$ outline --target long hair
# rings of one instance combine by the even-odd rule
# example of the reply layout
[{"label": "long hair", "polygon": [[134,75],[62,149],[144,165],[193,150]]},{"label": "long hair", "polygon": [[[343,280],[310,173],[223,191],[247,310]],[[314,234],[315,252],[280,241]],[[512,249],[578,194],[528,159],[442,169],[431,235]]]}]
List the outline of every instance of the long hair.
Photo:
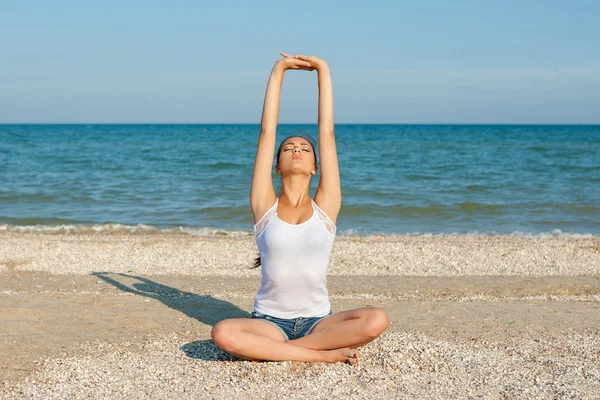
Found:
[{"label": "long hair", "polygon": [[[283,144],[289,139],[293,137],[301,137],[305,139],[310,143],[312,148],[315,161],[315,165],[318,169],[318,164],[316,148],[316,142],[311,135],[306,132],[297,129],[296,134],[289,136],[282,140],[278,148],[276,155],[276,166],[279,161],[279,157],[283,147]],[[257,268],[261,266],[260,252],[254,260],[253,264],[251,268]],[[283,192],[283,186],[281,183],[278,196],[281,196]]]}]

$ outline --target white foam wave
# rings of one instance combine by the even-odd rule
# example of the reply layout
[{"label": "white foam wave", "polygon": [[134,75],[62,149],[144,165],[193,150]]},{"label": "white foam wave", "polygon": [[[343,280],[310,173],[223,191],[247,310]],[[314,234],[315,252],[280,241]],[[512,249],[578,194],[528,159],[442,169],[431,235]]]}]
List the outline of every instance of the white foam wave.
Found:
[{"label": "white foam wave", "polygon": [[[2,224],[0,228],[0,233],[60,234],[89,234],[112,235],[124,234],[139,235],[168,234],[181,235],[204,236],[244,237],[254,235],[251,230],[232,230],[209,227],[192,227],[180,226],[176,228],[159,228],[154,226],[142,224],[133,225],[117,224],[71,225],[29,225],[25,226]],[[600,236],[589,233],[568,233],[555,228],[552,232],[536,233],[517,231],[510,233],[491,231],[476,231],[449,233],[414,232],[406,233],[392,233],[370,232],[357,228],[338,232],[338,236],[354,237],[361,236],[436,236],[501,236],[535,238],[595,238]]]},{"label": "white foam wave", "polygon": [[159,234],[179,234],[197,236],[226,236],[230,237],[251,236],[253,232],[240,230],[230,230],[207,227],[188,227],[166,228],[158,228],[153,226],[141,224],[134,225],[116,224],[74,225],[57,225],[53,226],[39,225],[33,225],[25,226],[4,224],[0,226],[0,233],[20,233],[43,234],[109,234],[113,235],[120,234],[146,235]]},{"label": "white foam wave", "polygon": [[349,229],[345,231],[338,231],[338,235],[345,236],[419,236],[432,237],[455,236],[491,236],[535,238],[596,238],[600,236],[590,233],[575,233],[563,232],[559,229],[555,229],[550,232],[535,233],[519,231],[514,231],[510,233],[493,231],[480,231],[456,232],[433,233],[429,232],[423,232],[395,233],[391,234],[381,233],[369,233],[354,229]]},{"label": "white foam wave", "polygon": [[476,231],[467,233],[468,236],[503,236],[520,237],[543,238],[592,238],[597,236],[590,233],[575,233],[563,232],[559,229],[555,229],[550,232],[532,233],[531,232],[515,231],[509,234],[505,233],[501,233],[493,231],[487,232],[480,232]]}]

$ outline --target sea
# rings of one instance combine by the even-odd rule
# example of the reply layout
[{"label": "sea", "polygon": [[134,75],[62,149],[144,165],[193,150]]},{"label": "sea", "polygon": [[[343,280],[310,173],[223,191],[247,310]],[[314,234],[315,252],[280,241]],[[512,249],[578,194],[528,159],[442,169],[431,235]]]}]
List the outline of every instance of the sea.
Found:
[{"label": "sea", "polygon": [[[496,235],[589,237],[600,235],[600,125],[376,125],[340,124],[335,127],[343,200],[337,223],[337,235]],[[253,218],[249,205],[250,186],[260,127],[255,124],[136,125],[98,124],[58,125],[6,125],[0,125],[0,232],[130,234],[148,235],[158,233],[235,236],[252,234]],[[288,125],[278,126],[277,144],[286,137],[301,132],[317,137],[317,125]],[[319,180],[318,174],[312,179],[309,192],[313,197]],[[277,191],[281,187],[276,174],[272,178]]]}]

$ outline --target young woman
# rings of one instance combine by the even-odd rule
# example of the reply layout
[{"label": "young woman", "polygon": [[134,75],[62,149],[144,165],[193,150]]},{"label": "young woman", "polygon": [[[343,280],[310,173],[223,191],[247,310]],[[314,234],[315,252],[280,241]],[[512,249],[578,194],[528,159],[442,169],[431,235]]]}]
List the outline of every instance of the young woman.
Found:
[{"label": "young woman", "polygon": [[[315,56],[280,54],[284,57],[276,62],[270,75],[264,102],[260,133],[251,187],[250,201],[255,223],[254,229],[260,257],[257,264],[262,264],[262,285],[256,297],[252,318],[227,319],[216,324],[211,333],[215,343],[224,350],[240,358],[255,360],[325,362],[344,362],[355,365],[358,361],[355,349],[377,338],[389,326],[389,319],[384,310],[371,307],[339,312],[332,315],[326,287],[326,276],[336,229],[335,223],[341,206],[341,189],[334,133],[332,84],[329,68],[325,61]],[[318,118],[318,148],[321,161],[321,175],[314,199],[309,196],[310,178],[317,173],[317,160],[314,145],[310,140],[301,136],[291,136],[282,142],[277,152],[276,171],[282,178],[282,195],[277,196],[272,183],[272,168],[281,89],[284,73],[289,70],[317,70],[319,93]]]}]

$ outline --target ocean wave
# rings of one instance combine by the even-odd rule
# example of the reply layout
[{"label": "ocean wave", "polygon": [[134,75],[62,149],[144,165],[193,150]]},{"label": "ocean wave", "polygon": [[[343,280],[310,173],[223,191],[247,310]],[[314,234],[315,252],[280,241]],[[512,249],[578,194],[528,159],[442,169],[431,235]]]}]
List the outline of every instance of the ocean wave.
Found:
[{"label": "ocean wave", "polygon": [[509,207],[504,205],[494,204],[486,204],[475,202],[461,202],[456,205],[459,210],[463,213],[469,214],[473,214],[480,213],[478,214],[497,215],[502,215]]},{"label": "ocean wave", "polygon": [[380,204],[373,202],[350,205],[343,205],[341,211],[340,215],[359,216],[384,216],[402,218],[413,218],[416,216],[436,216],[453,217],[459,215],[475,215],[475,214],[496,216],[497,215],[502,215],[512,210],[518,210],[518,207],[498,204],[487,204],[475,202],[461,202],[453,204],[446,204],[438,203],[421,206],[414,205],[392,204],[385,204],[381,201]]},{"label": "ocean wave", "polygon": [[210,168],[218,170],[236,168],[245,168],[248,166],[241,164],[237,163],[225,162],[218,162],[210,164]]},{"label": "ocean wave", "polygon": [[487,192],[489,188],[483,185],[473,184],[469,184],[471,185],[465,185],[464,188],[467,192]]},{"label": "ocean wave", "polygon": [[358,229],[349,229],[337,232],[338,236],[396,236],[396,237],[407,236],[438,237],[459,237],[463,236],[468,237],[511,237],[534,238],[571,238],[575,239],[588,238],[600,238],[600,235],[595,235],[591,233],[580,233],[564,232],[559,229],[555,229],[549,232],[536,232],[538,233],[519,231],[514,231],[510,233],[493,231],[477,231],[477,230],[465,232],[445,232],[441,233],[425,232],[391,233],[392,234],[381,233],[367,234],[360,228]]},{"label": "ocean wave", "polygon": [[9,202],[22,202],[26,201],[41,202],[50,202],[59,199],[60,196],[41,193],[25,193],[11,194],[6,191],[6,196],[4,193],[0,193],[0,201]]},{"label": "ocean wave", "polygon": [[146,235],[167,234],[180,235],[203,236],[225,236],[229,237],[250,236],[254,233],[250,231],[238,230],[231,230],[209,227],[186,227],[182,226],[175,228],[160,228],[153,226],[142,224],[133,225],[117,224],[74,225],[72,224],[50,225],[12,225],[4,224],[0,226],[0,233],[20,233],[43,234],[88,234],[111,235]]}]

